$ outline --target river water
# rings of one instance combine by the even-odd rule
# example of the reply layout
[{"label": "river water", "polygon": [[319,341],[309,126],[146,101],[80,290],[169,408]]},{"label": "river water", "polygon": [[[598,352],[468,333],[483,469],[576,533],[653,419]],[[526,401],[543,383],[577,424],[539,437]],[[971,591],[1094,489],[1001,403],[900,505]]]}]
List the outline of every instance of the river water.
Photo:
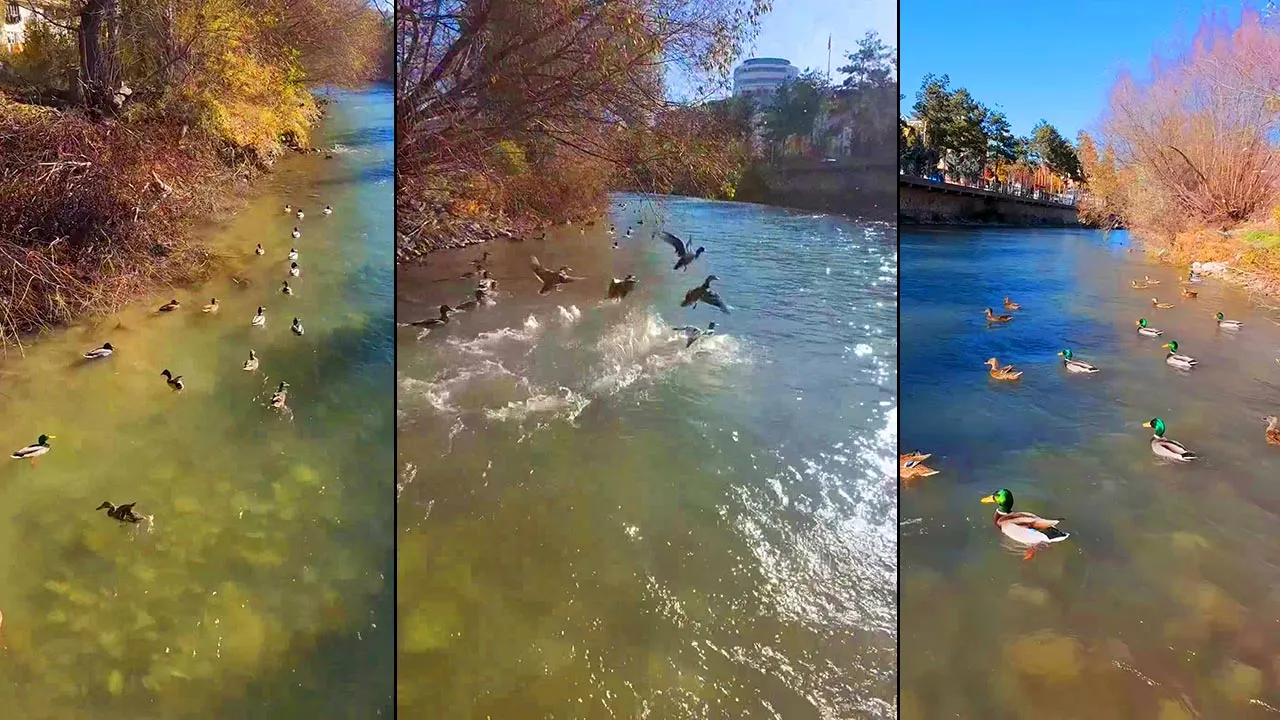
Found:
[{"label": "river water", "polygon": [[[1262,718],[1280,710],[1280,545],[1275,536],[1280,503],[1280,449],[1265,443],[1263,416],[1280,412],[1280,321],[1237,290],[1213,279],[1200,284],[1196,300],[1179,296],[1180,270],[1148,261],[1122,231],[904,229],[902,235],[902,445],[934,453],[928,464],[941,472],[902,489],[901,605],[903,718]],[[1014,492],[1014,508],[1060,519],[1070,538],[1025,560],[1004,542],[980,498],[1001,488]],[[1145,420],[1163,418],[1168,435],[1202,456],[1194,465],[1176,465],[1152,455]],[[1142,316],[1200,364],[1188,374],[1166,365],[1160,341],[1136,335],[1134,322]],[[1007,326],[987,327],[981,311],[1009,296],[1024,307]],[[982,362],[993,356],[1026,372],[1018,383],[992,383]],[[1102,370],[1093,375],[1067,375],[1056,353],[1065,347]],[[1246,324],[1239,332],[1220,330],[1213,316],[1217,310]],[[1148,290],[1131,290],[1130,281],[1148,276],[1161,282]],[[1153,309],[1151,297],[1176,304],[1172,309]]]},{"label": "river water", "polygon": [[[401,328],[397,337],[399,398],[399,718],[894,717],[895,677],[896,246],[893,226],[742,204],[622,195],[608,218],[589,228],[559,227],[544,241],[509,242],[432,256],[430,265],[399,270],[398,319],[434,316],[438,304],[463,301],[473,285],[460,277],[485,248],[500,292],[495,306],[459,315],[444,329]],[[708,248],[689,272],[672,272],[675,256],[653,233],[661,226]],[[588,278],[542,297],[529,266],[530,255]],[[710,273],[733,312],[679,308],[681,297]],[[668,326],[718,322],[718,334],[686,349]],[[638,275],[637,289],[620,304],[604,301],[609,278]],[[611,248],[610,221],[617,226],[618,249]]]},{"label": "river water", "polygon": [[[0,438],[7,453],[49,433],[53,449],[36,464],[5,458],[0,470],[5,501],[0,507],[0,679],[0,716],[15,718],[389,718],[394,657],[393,527],[392,98],[389,88],[338,94],[316,142],[341,146],[330,161],[319,155],[289,158],[257,189],[261,194],[209,239],[214,248],[230,257],[231,275],[198,288],[166,291],[118,314],[60,332],[0,361]],[[124,525],[93,509],[103,501],[137,503],[136,513],[155,516],[152,524]],[[281,295],[291,244],[301,252],[295,297]],[[263,406],[280,380],[289,382],[291,417]],[[111,341],[117,352],[109,359],[85,363],[79,353]],[[165,368],[184,376],[185,390],[172,392],[160,375]],[[261,357],[258,373],[241,370],[251,348]],[[154,309],[172,297],[183,303],[177,312],[157,314]],[[266,327],[249,326],[259,304],[267,306]],[[282,212],[286,201],[305,210],[302,222]],[[212,295],[221,301],[216,315],[200,312]],[[294,315],[304,323],[302,338],[289,332]]]}]

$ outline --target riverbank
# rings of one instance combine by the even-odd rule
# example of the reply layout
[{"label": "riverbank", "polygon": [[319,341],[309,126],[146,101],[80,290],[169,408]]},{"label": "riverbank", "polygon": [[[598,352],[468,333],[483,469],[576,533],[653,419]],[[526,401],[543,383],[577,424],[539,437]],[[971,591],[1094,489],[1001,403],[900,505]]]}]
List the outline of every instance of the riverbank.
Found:
[{"label": "riverbank", "polygon": [[1237,286],[1254,296],[1262,304],[1274,305],[1271,301],[1280,300],[1280,223],[1273,221],[1265,223],[1253,223],[1231,230],[1217,230],[1201,229],[1163,237],[1153,233],[1134,233],[1135,237],[1147,254],[1159,262],[1185,268],[1196,267],[1198,273],[1218,278]]}]

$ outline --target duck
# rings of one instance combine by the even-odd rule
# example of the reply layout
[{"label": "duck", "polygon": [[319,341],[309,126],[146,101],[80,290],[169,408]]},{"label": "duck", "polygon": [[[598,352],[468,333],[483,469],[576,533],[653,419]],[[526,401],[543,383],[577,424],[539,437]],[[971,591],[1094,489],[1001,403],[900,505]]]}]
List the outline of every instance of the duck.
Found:
[{"label": "duck", "polygon": [[1070,537],[1069,533],[1061,531],[1057,527],[1062,519],[1047,519],[1031,513],[1012,511],[1014,500],[1012,492],[1007,489],[1001,489],[981,499],[983,504],[993,504],[997,506],[993,518],[994,524],[1005,536],[1018,543],[1028,547],[1023,556],[1027,560],[1031,559],[1038,550],[1050,544],[1064,541]]},{"label": "duck", "polygon": [[249,352],[249,358],[243,363],[242,370],[251,372],[257,370],[259,366],[259,360],[254,350],[250,349]]},{"label": "duck", "polygon": [[904,464],[911,461],[920,462],[924,462],[932,457],[932,453],[923,453],[919,451],[912,451],[914,452],[900,454],[900,465]]},{"label": "duck", "polygon": [[265,255],[265,250],[260,243],[256,245],[255,254],[261,256]]},{"label": "duck", "polygon": [[723,301],[710,287],[712,282],[718,280],[717,275],[708,275],[702,284],[688,291],[681,303],[681,307],[696,307],[698,302],[703,302],[716,307],[726,314],[730,313],[729,307]]},{"label": "duck", "polygon": [[993,357],[988,359],[984,364],[990,367],[989,376],[994,379],[1000,380],[1011,381],[1018,380],[1024,372],[1015,370],[1013,365],[1000,366],[997,359]]},{"label": "duck", "polygon": [[141,522],[142,518],[134,513],[133,509],[137,503],[129,503],[117,506],[106,500],[95,509],[98,510],[107,509],[107,516],[118,521],[128,523],[137,523]]},{"label": "duck", "polygon": [[282,294],[291,296],[294,294],[292,289],[287,281],[283,281],[281,290]]},{"label": "duck", "polygon": [[1131,286],[1133,289],[1137,289],[1141,290],[1146,289],[1150,286],[1146,283],[1141,283],[1136,280],[1131,280]]},{"label": "duck", "polygon": [[305,217],[304,213],[301,209],[297,209],[296,215],[297,219],[301,220]]},{"label": "duck", "polygon": [[473,278],[480,282],[484,282],[492,279],[487,269],[478,265],[475,269],[467,272],[461,275],[459,279],[469,279]]},{"label": "duck", "polygon": [[1190,369],[1198,365],[1198,361],[1188,356],[1177,353],[1179,345],[1175,339],[1161,347],[1167,348],[1169,352],[1166,357],[1166,363],[1172,366],[1182,369]]},{"label": "duck", "polygon": [[331,207],[332,206],[326,205],[322,211],[325,216],[330,215],[334,212],[333,211]]},{"label": "duck", "polygon": [[270,407],[278,409],[286,407],[287,397],[287,388],[290,387],[287,382],[281,381],[278,386],[277,391],[274,392],[268,403]]},{"label": "duck", "polygon": [[482,288],[477,288],[474,292],[474,297],[453,307],[454,311],[461,312],[476,308],[487,303],[487,291]]},{"label": "duck", "polygon": [[985,308],[986,319],[988,323],[1009,323],[1013,318],[1013,316],[1008,314],[996,315],[993,312],[991,308]]},{"label": "duck", "polygon": [[1198,297],[1198,292],[1189,289],[1184,287],[1185,288],[1181,288],[1181,296],[1191,299]]},{"label": "duck", "polygon": [[1154,297],[1150,300],[1152,300],[1152,305],[1156,308],[1162,309],[1166,309],[1173,308],[1175,304],[1160,301]]},{"label": "duck", "polygon": [[624,235],[624,239],[628,239],[632,237],[633,231],[633,229],[629,227],[625,232]]},{"label": "duck", "polygon": [[622,299],[633,290],[638,282],[638,280],[634,274],[629,274],[621,280],[615,278],[611,279],[607,295],[608,299]]},{"label": "duck", "polygon": [[296,262],[292,262],[290,266],[289,273],[290,276],[296,277],[300,276],[300,267]]},{"label": "duck", "polygon": [[584,277],[577,277],[570,275],[573,269],[567,266],[562,266],[557,270],[553,271],[543,267],[536,256],[531,256],[531,266],[535,274],[544,284],[538,294],[546,294],[554,290],[558,290],[561,285],[576,281],[584,280]]},{"label": "duck", "polygon": [[303,336],[305,331],[301,323],[299,318],[295,317],[293,320],[291,327],[291,331],[298,336]]},{"label": "duck", "polygon": [[265,308],[260,305],[257,309],[256,313],[251,320],[251,326],[261,327],[265,326]]},{"label": "duck", "polygon": [[167,369],[162,371],[161,375],[166,378],[166,382],[170,387],[176,391],[180,391],[184,389],[183,377],[179,375],[175,376]]},{"label": "duck", "polygon": [[291,232],[291,236],[294,240],[300,238],[301,234],[298,228],[295,226]]},{"label": "duck", "polygon": [[1240,329],[1244,324],[1240,321],[1225,319],[1223,313],[1219,312],[1215,314],[1218,326],[1225,329]]},{"label": "duck", "polygon": [[1010,297],[1005,297],[1003,300],[1004,309],[1011,311],[1017,311],[1022,309],[1018,303],[1011,301]]},{"label": "duck", "polygon": [[616,234],[616,230],[614,226],[612,225],[608,228],[608,233],[611,237],[612,236]]},{"label": "duck", "polygon": [[1138,334],[1149,337],[1158,337],[1162,335],[1162,331],[1149,326],[1146,318],[1141,318],[1134,322],[1136,324]]},{"label": "duck", "polygon": [[212,297],[210,303],[202,307],[202,313],[216,313],[219,309],[219,303],[217,297]]},{"label": "duck", "polygon": [[1202,283],[1203,279],[1192,269],[1190,269],[1186,283],[1197,284]]},{"label": "duck", "polygon": [[1199,458],[1197,454],[1189,450],[1183,444],[1163,437],[1166,430],[1165,422],[1158,417],[1143,423],[1143,428],[1152,428],[1153,436],[1150,442],[1151,449],[1155,455],[1168,459],[1181,462],[1189,462]]},{"label": "duck", "polygon": [[1265,433],[1266,440],[1269,444],[1280,445],[1280,418],[1274,415],[1270,415],[1261,419],[1268,424]]},{"label": "duck", "polygon": [[482,254],[481,258],[470,261],[472,266],[478,271],[484,269],[488,262],[490,257],[490,252],[486,250]]},{"label": "duck", "polygon": [[440,326],[449,323],[449,315],[454,311],[449,305],[441,305],[439,308],[439,318],[430,318],[423,320],[409,323],[413,326],[422,327]]},{"label": "duck", "polygon": [[35,443],[24,447],[11,453],[11,458],[16,459],[35,459],[48,453],[52,449],[48,441],[55,438],[53,435],[41,434]]},{"label": "duck", "polygon": [[936,475],[940,472],[925,465],[920,461],[916,460],[908,460],[900,462],[900,479],[905,482]]},{"label": "duck", "polygon": [[293,210],[291,204],[286,204],[284,207],[284,213],[287,214],[291,213]]},{"label": "duck", "polygon": [[171,300],[158,308],[158,312],[171,312],[177,310],[180,306],[180,302],[175,299],[171,299]]},{"label": "duck", "polygon": [[111,356],[115,350],[110,342],[106,342],[100,347],[83,353],[83,357],[88,360],[103,359]]},{"label": "duck", "polygon": [[705,330],[692,326],[674,327],[673,331],[683,334],[686,339],[686,349],[690,347],[696,342],[704,338],[714,335],[716,331],[716,324],[713,320]]},{"label": "duck", "polygon": [[664,231],[662,233],[662,239],[674,249],[678,259],[672,270],[685,270],[705,252],[705,248],[700,246],[696,251],[690,251],[683,240],[671,233]]},{"label": "duck", "polygon": [[1146,285],[1151,286],[1160,284],[1160,280],[1152,279],[1148,276],[1144,276],[1144,281]]},{"label": "duck", "polygon": [[295,261],[299,258],[299,254],[296,248],[290,248],[288,255],[288,260]]},{"label": "duck", "polygon": [[1064,358],[1064,365],[1069,372],[1078,373],[1095,373],[1099,372],[1099,368],[1085,362],[1074,359],[1071,349],[1064,349],[1057,354]]}]

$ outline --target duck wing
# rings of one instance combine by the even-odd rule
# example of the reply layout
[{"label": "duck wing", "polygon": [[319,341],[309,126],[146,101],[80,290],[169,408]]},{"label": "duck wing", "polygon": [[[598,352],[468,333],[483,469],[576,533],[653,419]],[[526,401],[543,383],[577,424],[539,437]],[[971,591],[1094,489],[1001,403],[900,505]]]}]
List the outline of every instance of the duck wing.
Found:
[{"label": "duck wing", "polygon": [[688,307],[693,305],[701,299],[706,291],[701,285],[688,291],[681,303],[681,307]]},{"label": "duck wing", "polygon": [[662,240],[674,248],[677,255],[682,259],[688,254],[686,246],[683,240],[668,232],[662,231]]},{"label": "duck wing", "polygon": [[1056,527],[1061,521],[1061,519],[1046,519],[1032,513],[1020,512],[1016,512],[1005,515],[1000,518],[1001,523],[1007,523],[1041,530],[1045,530]]},{"label": "duck wing", "polygon": [[701,300],[720,309],[720,310],[726,314],[730,314],[730,310],[726,303],[713,291],[707,289],[703,294]]},{"label": "duck wing", "polygon": [[536,256],[531,256],[531,267],[536,276],[545,284],[554,282],[554,279],[558,278],[559,273],[544,268]]}]

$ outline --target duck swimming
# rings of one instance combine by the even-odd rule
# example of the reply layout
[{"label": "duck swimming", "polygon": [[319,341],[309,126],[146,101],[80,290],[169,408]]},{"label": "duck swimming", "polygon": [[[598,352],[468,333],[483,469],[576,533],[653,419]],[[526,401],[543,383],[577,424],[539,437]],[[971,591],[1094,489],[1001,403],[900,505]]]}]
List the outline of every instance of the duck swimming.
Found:
[{"label": "duck swimming", "polygon": [[173,376],[169,370],[166,369],[162,371],[161,375],[166,378],[167,383],[174,391],[180,391],[184,389],[184,385],[182,376]]},{"label": "duck swimming", "polygon": [[931,453],[926,454],[919,451],[915,451],[908,453],[900,454],[900,465],[911,461],[920,462],[924,462],[932,457]]},{"label": "duck swimming", "polygon": [[295,335],[300,336],[304,336],[304,329],[301,323],[299,318],[295,317],[291,326],[291,330]]},{"label": "duck swimming", "polygon": [[1165,302],[1161,302],[1156,298],[1152,297],[1152,305],[1157,308],[1164,309],[1169,309],[1174,307],[1174,304]]},{"label": "duck swimming", "polygon": [[286,382],[280,381],[277,391],[273,394],[268,402],[269,407],[277,409],[281,409],[286,407],[287,397],[287,388],[291,386]]},{"label": "duck swimming", "polygon": [[289,275],[295,277],[300,276],[300,269],[299,265],[295,262],[290,264]]},{"label": "duck swimming", "polygon": [[900,480],[906,482],[939,474],[939,471],[924,465],[922,461],[914,460],[900,461]]},{"label": "duck swimming", "polygon": [[1018,380],[1024,371],[1016,371],[1012,365],[1000,366],[997,359],[993,357],[987,360],[984,364],[990,367],[989,374],[990,377],[997,380],[1011,381]]},{"label": "duck swimming", "polygon": [[1240,321],[1225,319],[1223,313],[1217,312],[1215,317],[1220,328],[1229,329],[1240,329],[1244,324]]},{"label": "duck swimming", "polygon": [[207,313],[216,313],[219,308],[218,298],[214,297],[210,299],[210,303],[202,307],[202,312]]},{"label": "duck swimming", "polygon": [[255,315],[251,320],[251,326],[261,327],[265,326],[265,307],[259,306]]},{"label": "duck swimming", "polygon": [[683,269],[687,271],[688,267],[703,254],[706,248],[699,246],[695,252],[690,251],[683,240],[671,233],[664,231],[662,233],[663,240],[675,250],[678,260],[672,270],[679,270]]},{"label": "duck swimming", "polygon": [[474,292],[474,297],[455,306],[453,309],[459,312],[470,310],[482,305],[488,304],[487,291],[482,288],[477,288]]},{"label": "duck swimming", "polygon": [[242,367],[243,370],[252,372],[257,370],[259,366],[259,360],[254,350],[249,350],[249,358],[244,363]]},{"label": "duck swimming", "polygon": [[1025,560],[1031,559],[1038,550],[1050,544],[1066,540],[1070,535],[1056,528],[1062,519],[1046,519],[1031,513],[1012,511],[1014,501],[1012,492],[1006,489],[1002,489],[981,499],[982,504],[997,504],[993,519],[995,526],[1007,537],[1019,544],[1028,546],[1023,556]]},{"label": "duck swimming", "polygon": [[993,312],[991,308],[985,308],[986,319],[988,323],[1009,323],[1013,318],[1013,316],[1008,314],[996,315]]},{"label": "duck swimming", "polygon": [[1064,358],[1064,365],[1069,372],[1076,373],[1095,373],[1099,372],[1099,368],[1085,362],[1074,359],[1071,349],[1064,349],[1057,354]]},{"label": "duck swimming", "polygon": [[260,256],[265,255],[265,250],[260,243],[256,245],[255,254]]},{"label": "duck swimming", "polygon": [[681,307],[695,307],[699,301],[720,308],[724,313],[729,314],[730,310],[720,297],[709,288],[712,282],[718,280],[717,275],[708,275],[702,284],[688,291],[681,303]]},{"label": "duck swimming", "polygon": [[422,327],[440,326],[449,323],[449,314],[453,311],[451,307],[447,305],[441,305],[439,308],[439,318],[430,318],[423,320],[409,323],[413,326]]},{"label": "duck swimming", "polygon": [[172,300],[159,307],[158,312],[171,312],[176,310],[180,307],[180,303],[177,299],[172,299]]},{"label": "duck swimming", "polygon": [[322,211],[324,215],[331,215],[333,211],[331,207],[332,206],[326,205]]},{"label": "duck swimming", "polygon": [[1131,280],[1131,287],[1134,289],[1140,289],[1138,290],[1146,289],[1150,286],[1146,283],[1141,283],[1136,280]]},{"label": "duck swimming", "polygon": [[1177,368],[1189,370],[1198,365],[1198,361],[1186,355],[1178,354],[1177,351],[1179,347],[1177,341],[1172,340],[1161,347],[1167,348],[1169,352],[1166,357],[1166,363]]},{"label": "duck swimming", "polygon": [[1280,445],[1280,418],[1274,415],[1270,415],[1263,418],[1263,421],[1267,423],[1265,434],[1266,439],[1269,444]]},{"label": "duck swimming", "polygon": [[708,327],[704,330],[693,326],[686,326],[673,328],[673,331],[683,334],[686,339],[686,349],[690,347],[695,343],[704,338],[709,337],[715,334],[716,323],[714,321],[709,323]]},{"label": "duck swimming", "polygon": [[1181,296],[1191,299],[1198,297],[1198,292],[1189,289],[1184,287],[1185,288],[1181,288]]},{"label": "duck swimming", "polygon": [[607,295],[608,299],[622,299],[634,289],[638,282],[638,280],[634,274],[628,274],[625,278],[620,280],[615,278],[611,279]]},{"label": "duck swimming", "polygon": [[1134,323],[1137,327],[1137,333],[1144,336],[1151,337],[1158,337],[1162,335],[1162,331],[1148,326],[1148,322],[1146,318],[1141,318]]},{"label": "duck swimming", "polygon": [[293,210],[292,206],[290,204],[286,204],[286,206],[284,206],[284,213],[287,214],[291,213]]},{"label": "duck swimming", "polygon": [[298,259],[299,255],[298,251],[294,248],[290,248],[288,255],[288,260],[294,261]]},{"label": "duck swimming", "polygon": [[1202,283],[1202,278],[1192,269],[1190,269],[1186,283],[1197,284]]},{"label": "duck swimming", "polygon": [[1198,458],[1197,454],[1189,450],[1183,444],[1163,437],[1166,430],[1164,421],[1158,417],[1143,423],[1143,427],[1153,429],[1153,436],[1150,443],[1153,453],[1160,457],[1181,462],[1189,462]]},{"label": "duck swimming", "polygon": [[84,353],[83,357],[88,360],[99,359],[110,357],[113,353],[114,349],[111,343],[107,342],[102,346]]},{"label": "duck swimming", "polygon": [[1156,285],[1160,284],[1160,280],[1152,279],[1148,276],[1144,276],[1144,282],[1149,286]]},{"label": "duck swimming", "polygon": [[141,522],[142,518],[134,513],[133,509],[137,503],[130,503],[116,506],[106,500],[95,509],[98,510],[107,509],[107,517],[126,523],[137,523]]},{"label": "duck swimming", "polygon": [[1008,296],[1003,299],[1003,305],[1005,310],[1014,311],[1021,310],[1021,306],[1017,303],[1012,301]]},{"label": "duck swimming", "polygon": [[289,286],[288,281],[283,281],[281,290],[282,294],[287,295],[293,295],[293,289]]},{"label": "duck swimming", "polygon": [[294,227],[291,233],[291,236],[294,240],[300,238],[301,234],[298,228]]},{"label": "duck swimming", "polygon": [[538,294],[546,294],[554,290],[559,290],[561,285],[586,279],[583,277],[576,277],[569,274],[573,270],[568,266],[561,266],[558,270],[554,271],[544,268],[536,256],[531,256],[531,266],[536,276],[542,281],[543,285]]},{"label": "duck swimming", "polygon": [[297,210],[296,215],[297,219],[301,220],[305,217],[304,212],[301,209]]},{"label": "duck swimming", "polygon": [[51,448],[48,441],[57,437],[55,436],[43,434],[38,437],[36,443],[26,446],[15,451],[11,454],[11,458],[16,459],[29,459],[33,460],[49,452]]}]

